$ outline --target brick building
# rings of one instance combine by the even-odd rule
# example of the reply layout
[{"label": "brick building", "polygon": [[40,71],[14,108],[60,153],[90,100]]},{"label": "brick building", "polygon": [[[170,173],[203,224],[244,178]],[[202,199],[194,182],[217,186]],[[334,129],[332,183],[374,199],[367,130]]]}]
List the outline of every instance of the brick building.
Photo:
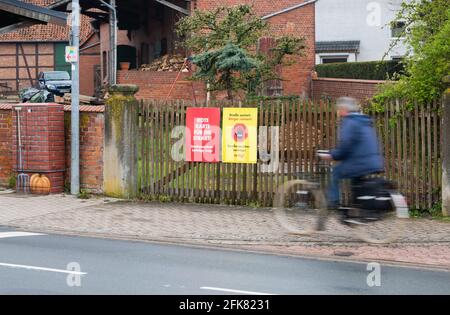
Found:
[{"label": "brick building", "polygon": [[[0,94],[15,94],[22,89],[35,85],[39,71],[61,70],[70,72],[70,65],[65,62],[64,58],[65,46],[69,44],[70,27],[51,24],[44,25],[38,24],[18,29],[8,33],[0,34]],[[83,16],[81,22],[80,72],[84,75],[80,83],[81,94],[92,96],[102,86],[99,80],[100,60],[99,37],[91,25],[89,17]],[[44,7],[51,6],[57,0],[27,0],[27,2]]]},{"label": "brick building", "polygon": [[299,37],[304,37],[306,48],[302,57],[297,57],[294,65],[281,69],[281,77],[283,78],[281,90],[281,95],[298,95],[309,96],[311,85],[311,73],[314,68],[315,62],[315,0],[281,0],[277,1],[265,0],[253,1],[255,0],[225,0],[221,1],[209,0],[192,0],[193,9],[208,10],[223,5],[229,6],[243,4],[253,5],[256,12],[269,22],[271,34],[274,38],[287,34],[293,35]]},{"label": "brick building", "polygon": [[[175,33],[175,25],[177,21],[194,10],[210,10],[220,5],[231,6],[246,3],[254,6],[257,13],[269,22],[273,39],[286,33],[305,38],[307,48],[303,56],[299,57],[295,65],[281,69],[281,74],[284,80],[279,82],[278,93],[285,95],[300,95],[309,96],[311,88],[311,72],[314,67],[315,41],[315,0],[281,0],[277,1],[265,0],[225,0],[221,1],[203,0],[194,0],[190,1],[180,0],[109,0],[108,2],[116,6],[118,22],[117,47],[117,64],[113,66],[119,68],[121,62],[130,62],[130,70],[117,72],[117,82],[124,84],[138,84],[140,88],[138,97],[142,98],[205,99],[205,85],[189,82],[184,79],[189,74],[183,74],[176,81],[177,75],[171,72],[139,71],[140,65],[150,63],[155,59],[163,55],[176,53],[187,54],[176,47],[177,37]],[[101,80],[105,83],[111,80],[109,73],[114,59],[114,54],[111,49],[110,16],[111,11],[98,1],[88,0],[80,0],[82,12],[96,19],[96,25],[100,38],[101,68]],[[65,11],[69,0],[59,0],[55,10]]]}]

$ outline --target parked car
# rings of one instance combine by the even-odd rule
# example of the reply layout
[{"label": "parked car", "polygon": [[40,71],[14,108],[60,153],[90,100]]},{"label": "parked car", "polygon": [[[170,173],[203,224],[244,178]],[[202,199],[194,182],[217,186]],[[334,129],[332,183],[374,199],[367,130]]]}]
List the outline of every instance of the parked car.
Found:
[{"label": "parked car", "polygon": [[65,71],[51,71],[47,72],[41,72],[38,77],[39,88],[44,89],[58,96],[64,96],[65,93],[71,93],[72,82],[69,73]]}]

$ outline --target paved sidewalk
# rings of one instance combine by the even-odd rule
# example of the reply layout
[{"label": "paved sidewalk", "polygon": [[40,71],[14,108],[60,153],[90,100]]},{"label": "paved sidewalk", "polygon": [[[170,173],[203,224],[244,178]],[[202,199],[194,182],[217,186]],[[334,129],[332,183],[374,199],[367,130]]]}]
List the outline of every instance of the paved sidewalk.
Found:
[{"label": "paved sidewalk", "polygon": [[306,237],[288,235],[277,221],[271,209],[257,209],[212,205],[144,203],[124,202],[108,198],[101,198],[82,200],[70,196],[60,195],[41,197],[10,195],[0,195],[0,225],[16,227],[25,230],[105,237],[110,238],[120,238],[218,246],[231,248],[275,253],[368,261],[386,261],[444,267],[450,269],[450,223],[427,220],[409,220],[404,236],[396,243],[388,245],[368,245],[353,237],[351,230],[339,224],[332,219],[325,234]]}]

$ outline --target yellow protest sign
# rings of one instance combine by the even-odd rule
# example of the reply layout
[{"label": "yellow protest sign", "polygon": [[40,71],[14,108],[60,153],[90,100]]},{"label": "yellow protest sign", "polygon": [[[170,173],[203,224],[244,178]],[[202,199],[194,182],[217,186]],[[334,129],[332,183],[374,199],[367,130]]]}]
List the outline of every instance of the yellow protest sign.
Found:
[{"label": "yellow protest sign", "polygon": [[258,108],[224,108],[223,113],[222,140],[222,161],[225,163],[234,163],[257,164],[257,149],[258,143],[257,134],[258,112]]}]

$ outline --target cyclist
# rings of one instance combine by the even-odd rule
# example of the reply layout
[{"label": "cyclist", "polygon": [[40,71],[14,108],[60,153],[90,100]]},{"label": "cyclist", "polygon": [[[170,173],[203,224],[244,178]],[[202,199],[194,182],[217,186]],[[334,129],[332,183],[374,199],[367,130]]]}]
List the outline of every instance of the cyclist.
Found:
[{"label": "cyclist", "polygon": [[367,115],[361,113],[361,109],[359,104],[355,99],[348,97],[340,97],[336,103],[338,116],[341,118],[339,135],[337,147],[328,154],[320,155],[321,159],[340,162],[333,167],[332,178],[328,191],[327,199],[329,208],[334,209],[339,209],[340,193],[339,185],[341,180],[346,179],[356,180],[373,173],[378,173],[384,171],[384,161],[382,155],[373,120]]}]

